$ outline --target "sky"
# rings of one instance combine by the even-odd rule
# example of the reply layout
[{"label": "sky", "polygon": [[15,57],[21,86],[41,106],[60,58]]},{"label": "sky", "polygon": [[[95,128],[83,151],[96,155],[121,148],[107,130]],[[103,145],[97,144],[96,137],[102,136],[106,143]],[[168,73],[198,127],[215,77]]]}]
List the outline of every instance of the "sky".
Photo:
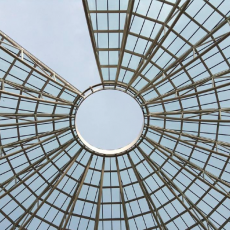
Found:
[{"label": "sky", "polygon": [[[100,82],[99,76],[93,52],[90,38],[83,8],[81,0],[16,0],[0,0],[0,29],[23,47],[48,66],[80,90],[83,91],[89,87]],[[132,98],[120,92],[115,92],[109,92],[96,94],[96,100],[90,100],[86,103],[88,107],[81,111],[81,120],[82,124],[81,128],[84,132],[83,136],[85,140],[99,148],[108,149],[120,148],[129,143],[138,136],[142,126],[142,118],[140,115],[140,109]],[[106,112],[100,112],[97,107],[100,106],[101,110]],[[120,106],[118,104],[119,100],[123,102]],[[86,125],[87,123],[95,125]]]},{"label": "sky", "polygon": [[[87,98],[81,105],[77,113],[76,120],[78,129],[83,138],[86,137],[90,140],[88,143],[99,148],[108,149],[114,149],[119,148],[125,146],[129,144],[139,136],[141,130],[143,125],[143,114],[141,109],[137,102],[128,95],[114,90],[105,90],[94,94]],[[93,112],[89,112],[88,109],[92,104],[97,104]],[[136,122],[134,126],[133,119],[129,119],[132,117],[139,120],[142,122]],[[124,127],[128,130],[132,130],[132,132],[128,133],[123,131]],[[108,96],[110,100],[99,100],[102,98],[108,98]],[[114,120],[106,119],[102,117],[110,117]],[[100,131],[100,127],[104,127],[102,134]],[[135,111],[135,115],[133,115],[133,111]],[[118,116],[118,111],[121,111]],[[119,134],[116,136],[113,134]],[[119,97],[119,101],[117,100]]]}]

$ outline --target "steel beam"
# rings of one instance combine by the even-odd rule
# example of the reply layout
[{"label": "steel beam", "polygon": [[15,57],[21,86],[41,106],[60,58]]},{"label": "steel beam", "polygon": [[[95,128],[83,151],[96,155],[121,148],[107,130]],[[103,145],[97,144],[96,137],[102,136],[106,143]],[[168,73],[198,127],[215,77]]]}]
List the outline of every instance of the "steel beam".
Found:
[{"label": "steel beam", "polygon": [[145,198],[152,213],[158,225],[159,229],[162,229],[167,230],[167,228],[162,219],[162,218],[159,213],[153,201],[148,193],[148,192],[145,186],[143,181],[142,181],[138,171],[137,170],[128,152],[128,157],[130,162],[135,175],[141,188],[142,192],[143,193]]},{"label": "steel beam", "polygon": [[128,219],[126,207],[125,202],[123,190],[123,188],[120,172],[119,165],[117,157],[116,156],[116,161],[117,173],[119,185],[120,190],[120,194],[122,202],[123,211],[125,222],[126,230],[130,230]]},{"label": "steel beam", "polygon": [[[69,146],[73,143],[74,139],[71,139],[71,140],[62,145],[61,145],[56,149],[53,150],[49,153],[33,163],[34,164],[30,165],[24,169],[17,173],[16,177],[17,177],[22,174],[24,174],[30,167],[35,165],[41,162],[46,159],[47,159],[47,161],[36,169],[30,174],[23,179],[21,180],[9,189],[4,194],[0,195],[0,199],[1,199],[22,184],[27,180],[29,179],[35,174],[43,168],[48,164],[54,159]],[[15,179],[15,176],[14,176],[10,178],[2,183],[1,182],[1,187],[8,184],[13,180]],[[57,151],[59,151],[53,156],[52,155]],[[51,155],[52,157],[50,157]]]},{"label": "steel beam", "polygon": [[102,170],[101,169],[100,185],[98,197],[98,199],[96,213],[95,221],[94,230],[98,230],[99,224],[100,209],[101,205],[102,193],[103,182],[104,176],[105,158],[106,157],[103,157]]},{"label": "steel beam", "polygon": [[[198,46],[202,44],[204,42],[216,32],[227,23],[230,18],[230,16],[225,20],[223,21],[211,31],[197,42],[192,48],[189,49],[176,60],[173,63],[166,67],[164,71],[165,73],[176,66],[186,58],[192,51],[193,53],[193,47],[197,47]],[[203,55],[213,48],[222,41],[227,38],[230,34],[230,33],[226,33],[217,41],[213,43],[214,44],[210,46],[193,59],[185,64],[184,66],[176,70],[169,74],[162,80],[158,81],[155,85],[157,85],[168,79],[173,76],[187,66],[195,61]],[[151,83],[152,84],[161,77],[161,74],[160,74],[151,81],[151,82],[141,89],[142,92],[148,88],[151,87]],[[142,73],[139,70],[137,74]]]},{"label": "steel beam", "polygon": [[[78,184],[67,208],[65,214],[64,214],[61,222],[59,226],[59,229],[66,229],[67,225],[72,214],[74,210],[75,206],[76,203],[80,193],[86,176],[88,172],[88,170],[90,166],[93,156],[92,153],[91,155],[86,166],[85,167],[84,171]],[[68,216],[67,214],[68,212]]]},{"label": "steel beam", "polygon": [[[81,148],[75,155],[72,159],[70,159],[68,163],[64,166],[65,170],[61,175],[57,174],[57,175],[52,181],[52,183],[50,183],[51,187],[51,189],[48,187],[46,187],[43,191],[32,204],[28,209],[29,210],[33,208],[36,204],[37,200],[39,200],[47,191],[48,193],[35,210],[26,221],[24,219],[23,223],[24,222],[19,228],[19,230],[21,230],[25,228],[30,222],[45,202],[53,192],[68,172],[72,166],[75,162],[82,150]],[[19,217],[19,220],[17,220],[16,225],[18,225],[24,216],[23,214],[20,219]]]},{"label": "steel beam", "polygon": [[128,8],[127,10],[126,19],[125,23],[123,36],[122,39],[121,47],[119,55],[118,65],[115,78],[115,89],[117,83],[122,63],[125,50],[125,48],[128,36],[129,29],[132,16],[133,8],[134,4],[134,0],[129,0]]},{"label": "steel beam", "polygon": [[[216,226],[209,220],[207,218],[194,204],[180,189],[164,172],[155,162],[140,149],[139,150],[140,152],[142,156],[143,156],[150,166],[162,181],[165,185],[177,199],[181,204],[189,213],[203,228],[203,229],[207,229],[205,225],[203,223],[199,218],[199,217],[195,212],[195,215],[190,211],[183,201],[184,200],[179,199],[178,195],[175,192],[171,187],[172,185],[172,187],[180,193],[181,197],[183,197],[194,210],[208,222],[206,223],[212,227],[212,228],[217,230]],[[171,185],[170,187],[169,184]]]},{"label": "steel beam", "polygon": [[[199,180],[205,184],[211,187],[219,193],[223,195],[224,196],[228,196],[226,197],[230,198],[230,194],[222,188],[220,187],[223,190],[221,190],[202,177],[194,173],[195,172],[191,170],[183,166],[184,165],[180,162],[184,162],[197,170],[199,170],[201,174],[205,174],[206,175],[210,178],[215,178],[216,182],[220,182],[224,185],[228,184],[224,181],[211,174],[211,173],[204,170],[202,168],[188,160],[178,154],[173,152],[167,148],[147,138],[146,139],[152,146],[156,147],[158,151],[178,165],[178,166],[186,171]],[[180,161],[177,161],[173,156],[177,157]],[[168,152],[169,154],[165,153]]]}]

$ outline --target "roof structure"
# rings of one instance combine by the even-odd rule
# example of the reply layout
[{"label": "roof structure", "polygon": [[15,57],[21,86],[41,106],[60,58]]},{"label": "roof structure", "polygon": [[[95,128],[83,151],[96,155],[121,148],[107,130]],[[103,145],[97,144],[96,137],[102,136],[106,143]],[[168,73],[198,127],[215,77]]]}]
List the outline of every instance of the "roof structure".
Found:
[{"label": "roof structure", "polygon": [[[0,229],[43,229],[93,229],[112,230],[155,229],[161,230],[172,229],[230,229],[230,74],[230,2],[211,0],[83,0],[84,9],[101,82],[82,92],[72,85],[2,32],[0,32],[0,136]],[[144,117],[144,127],[138,140],[126,148],[110,152],[97,150],[82,141],[75,128],[75,114],[82,101],[94,92],[108,89],[119,90],[128,94],[135,99],[142,109]]]}]

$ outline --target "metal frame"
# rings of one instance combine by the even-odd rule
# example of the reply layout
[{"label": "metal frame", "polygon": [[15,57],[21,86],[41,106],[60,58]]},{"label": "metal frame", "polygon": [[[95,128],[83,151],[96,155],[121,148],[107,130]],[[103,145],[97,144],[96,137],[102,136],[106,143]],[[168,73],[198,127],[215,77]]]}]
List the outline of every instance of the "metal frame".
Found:
[{"label": "metal frame", "polygon": [[[96,229],[226,229],[230,229],[230,131],[230,61],[229,29],[230,22],[228,1],[212,2],[205,0],[170,1],[162,0],[129,0],[125,6],[124,1],[118,0],[95,1],[83,1],[86,19],[101,82],[81,92],[6,35],[0,31],[0,169],[0,200],[0,229]],[[96,151],[83,143],[75,129],[75,116],[78,108],[87,97],[101,90],[118,90],[128,94],[136,100],[144,113],[144,125],[142,133],[135,144],[121,152],[115,150],[111,155]],[[117,16],[116,27],[110,20]],[[104,60],[100,54],[106,54]],[[104,17],[104,21],[99,18]]]}]

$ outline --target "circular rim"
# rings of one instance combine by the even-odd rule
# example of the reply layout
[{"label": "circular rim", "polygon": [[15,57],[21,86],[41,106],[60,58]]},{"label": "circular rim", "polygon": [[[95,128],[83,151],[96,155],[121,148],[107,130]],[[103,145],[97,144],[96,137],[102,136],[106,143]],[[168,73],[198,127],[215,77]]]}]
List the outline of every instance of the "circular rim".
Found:
[{"label": "circular rim", "polygon": [[[145,118],[142,106],[138,101],[138,100],[131,95],[131,94],[126,92],[122,90],[109,88],[110,89],[101,88],[103,89],[98,89],[94,91],[93,88],[97,87],[99,85],[95,85],[95,86],[90,87],[86,90],[83,92],[88,92],[88,91],[92,92],[88,94],[87,95],[83,100],[82,99],[76,110],[75,115],[75,127],[77,135],[84,145],[90,149],[97,154],[102,155],[115,155],[124,153],[128,150],[129,150],[135,146],[142,135],[143,131],[144,133],[145,122]],[[92,145],[84,139],[79,130],[77,127],[77,121],[76,123],[77,116],[77,112],[80,107],[81,104],[90,96],[98,92],[102,91],[103,90],[116,90],[127,94],[136,101],[142,111],[142,126],[140,131],[137,137],[132,141],[128,144],[123,147],[116,149],[101,149],[96,147]]]}]

